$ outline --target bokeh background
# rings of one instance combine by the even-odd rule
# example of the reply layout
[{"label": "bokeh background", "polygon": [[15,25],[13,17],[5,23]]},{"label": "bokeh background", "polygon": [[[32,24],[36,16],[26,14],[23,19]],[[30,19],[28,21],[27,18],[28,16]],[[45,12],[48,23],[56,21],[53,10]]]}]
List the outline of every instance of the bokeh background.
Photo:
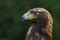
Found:
[{"label": "bokeh background", "polygon": [[25,38],[27,31],[31,24],[32,23],[30,23],[27,21],[22,21],[22,15],[29,10],[29,9],[38,7],[42,7],[46,9],[50,12],[52,16],[54,21],[53,26],[53,39],[56,40],[60,40],[60,0],[0,0],[0,40],[25,40]]}]

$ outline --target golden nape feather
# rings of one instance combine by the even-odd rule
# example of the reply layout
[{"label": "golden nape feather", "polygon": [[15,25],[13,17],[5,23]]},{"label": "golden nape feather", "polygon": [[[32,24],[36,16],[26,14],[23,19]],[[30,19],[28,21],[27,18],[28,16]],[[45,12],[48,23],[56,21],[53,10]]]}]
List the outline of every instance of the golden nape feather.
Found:
[{"label": "golden nape feather", "polygon": [[46,9],[42,8],[34,8],[32,9],[31,9],[26,13],[22,16],[23,20],[29,20],[32,24],[27,33],[26,38],[25,40],[52,40],[52,32],[53,26],[52,28],[53,22],[53,20],[51,15]]},{"label": "golden nape feather", "polygon": [[48,19],[47,18],[48,22],[46,26],[45,30],[47,33],[47,35],[52,36],[52,30],[53,20],[51,15],[46,9],[42,8],[41,7],[40,11],[45,13],[47,15]]}]

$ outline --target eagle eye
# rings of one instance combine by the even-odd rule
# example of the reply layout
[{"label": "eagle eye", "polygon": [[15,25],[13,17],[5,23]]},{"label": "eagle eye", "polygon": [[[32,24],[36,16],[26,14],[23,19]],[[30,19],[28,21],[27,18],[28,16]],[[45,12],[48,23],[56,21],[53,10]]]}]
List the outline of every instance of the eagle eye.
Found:
[{"label": "eagle eye", "polygon": [[29,12],[35,15],[37,15],[37,13],[38,12],[34,11]]}]

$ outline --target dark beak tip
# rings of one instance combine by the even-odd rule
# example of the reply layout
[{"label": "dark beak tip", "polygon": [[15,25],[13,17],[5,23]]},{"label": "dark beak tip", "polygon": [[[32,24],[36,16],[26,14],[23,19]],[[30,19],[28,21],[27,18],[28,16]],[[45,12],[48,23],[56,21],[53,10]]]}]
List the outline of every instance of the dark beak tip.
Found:
[{"label": "dark beak tip", "polygon": [[27,18],[26,14],[23,14],[22,18],[23,22],[25,20],[27,20]]},{"label": "dark beak tip", "polygon": [[22,15],[22,21],[24,21],[24,17]]}]

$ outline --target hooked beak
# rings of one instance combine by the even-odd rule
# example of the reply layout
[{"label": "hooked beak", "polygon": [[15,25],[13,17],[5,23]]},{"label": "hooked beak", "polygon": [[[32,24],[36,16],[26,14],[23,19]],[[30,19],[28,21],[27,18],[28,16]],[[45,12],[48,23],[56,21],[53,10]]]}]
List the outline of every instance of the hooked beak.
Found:
[{"label": "hooked beak", "polygon": [[22,20],[28,20],[26,19],[31,20],[34,18],[36,18],[36,16],[33,16],[35,15],[28,12],[24,14],[23,13]]},{"label": "hooked beak", "polygon": [[25,14],[23,14],[22,19],[23,21],[27,19],[28,19],[27,15]]}]

